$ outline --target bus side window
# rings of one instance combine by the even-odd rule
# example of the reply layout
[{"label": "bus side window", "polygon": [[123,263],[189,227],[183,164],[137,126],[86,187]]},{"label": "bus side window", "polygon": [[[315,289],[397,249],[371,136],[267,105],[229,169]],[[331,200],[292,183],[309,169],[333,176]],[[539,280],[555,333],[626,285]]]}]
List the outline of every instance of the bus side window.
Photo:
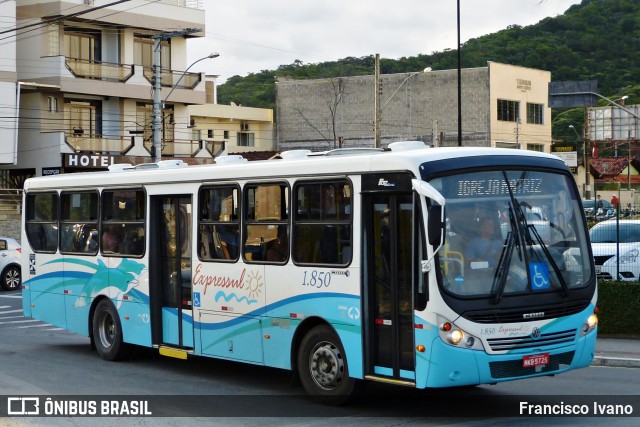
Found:
[{"label": "bus side window", "polygon": [[240,225],[238,219],[238,199],[239,191],[236,186],[203,187],[199,194],[199,212],[198,255],[204,261],[237,261],[239,253],[239,237]]}]

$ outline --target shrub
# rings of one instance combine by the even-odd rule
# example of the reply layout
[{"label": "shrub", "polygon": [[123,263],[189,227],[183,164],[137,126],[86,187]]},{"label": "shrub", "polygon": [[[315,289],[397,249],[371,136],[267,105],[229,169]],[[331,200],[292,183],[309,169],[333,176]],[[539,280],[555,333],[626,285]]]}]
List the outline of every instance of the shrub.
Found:
[{"label": "shrub", "polygon": [[600,309],[599,320],[599,334],[604,335],[615,335],[636,336],[640,337],[640,283],[636,282],[628,282],[606,281],[600,280],[598,283],[598,298],[597,305]]}]

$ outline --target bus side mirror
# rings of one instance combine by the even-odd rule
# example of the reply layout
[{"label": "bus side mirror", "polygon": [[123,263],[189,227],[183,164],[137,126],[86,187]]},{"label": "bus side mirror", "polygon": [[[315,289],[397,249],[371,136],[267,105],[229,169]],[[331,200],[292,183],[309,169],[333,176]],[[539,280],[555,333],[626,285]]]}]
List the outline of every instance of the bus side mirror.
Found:
[{"label": "bus side mirror", "polygon": [[438,246],[444,243],[444,231],[443,210],[443,206],[439,205],[433,205],[428,208],[428,238],[429,244],[434,246]]}]

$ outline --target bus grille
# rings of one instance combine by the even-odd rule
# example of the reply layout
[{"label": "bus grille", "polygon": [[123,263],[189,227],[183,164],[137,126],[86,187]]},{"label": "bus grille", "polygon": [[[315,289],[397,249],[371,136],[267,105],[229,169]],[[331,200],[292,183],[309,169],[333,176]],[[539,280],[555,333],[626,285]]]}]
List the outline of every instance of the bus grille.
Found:
[{"label": "bus grille", "polygon": [[534,338],[529,336],[486,339],[492,351],[518,350],[547,345],[555,345],[573,342],[576,334],[576,329],[564,331],[551,333],[541,334],[539,338]]},{"label": "bus grille", "polygon": [[533,312],[544,312],[543,316],[530,319],[535,321],[556,318],[570,315],[578,313],[582,311],[589,305],[589,301],[583,300],[569,304],[557,306],[551,306],[511,310],[493,310],[471,311],[462,313],[462,317],[475,322],[484,324],[491,323],[513,323],[527,321],[525,316]]},{"label": "bus grille", "polygon": [[497,379],[513,377],[522,377],[542,373],[553,372],[568,367],[571,363],[574,356],[574,351],[550,356],[549,362],[546,366],[540,367],[522,367],[522,359],[512,360],[514,361],[490,362],[490,370],[492,378]]}]

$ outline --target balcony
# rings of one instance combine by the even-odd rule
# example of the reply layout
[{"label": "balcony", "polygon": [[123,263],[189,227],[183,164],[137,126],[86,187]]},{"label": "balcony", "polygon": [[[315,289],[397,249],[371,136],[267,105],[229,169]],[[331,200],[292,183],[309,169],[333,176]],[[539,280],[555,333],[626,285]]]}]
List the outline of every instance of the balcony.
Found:
[{"label": "balcony", "polygon": [[[216,142],[200,140],[173,140],[169,141],[163,141],[161,147],[162,157],[186,158],[205,157],[210,158],[215,155],[224,148],[224,142]],[[153,143],[150,141],[145,141],[144,146],[151,152]]]},{"label": "balcony", "polygon": [[[185,89],[192,90],[201,82],[201,74],[199,73],[175,71],[167,69],[161,69],[161,86],[166,87],[174,87],[177,89]],[[153,84],[153,68],[144,67],[144,76],[150,84]],[[180,77],[184,74],[184,77],[180,80]],[[180,82],[177,85],[178,79]]]},{"label": "balcony", "polygon": [[[64,142],[73,153],[97,153],[115,155],[132,155],[130,151],[134,145],[134,140],[132,136],[124,137],[104,137],[101,135],[85,135],[79,132],[74,133],[65,133]],[[224,148],[224,142],[217,142],[201,140],[163,140],[161,149],[163,157],[188,158],[211,158]],[[149,137],[143,141],[142,145],[147,151],[142,155],[151,157],[153,142]],[[142,135],[135,136],[142,139]]]},{"label": "balcony", "polygon": [[129,137],[104,137],[100,135],[85,135],[77,133],[75,134],[65,134],[65,142],[73,152],[77,153],[82,152],[107,153],[117,155],[124,154],[128,149],[132,147],[132,139]]},{"label": "balcony", "polygon": [[74,77],[119,82],[124,82],[134,75],[134,65],[119,64],[71,58],[65,58],[65,65]]}]

